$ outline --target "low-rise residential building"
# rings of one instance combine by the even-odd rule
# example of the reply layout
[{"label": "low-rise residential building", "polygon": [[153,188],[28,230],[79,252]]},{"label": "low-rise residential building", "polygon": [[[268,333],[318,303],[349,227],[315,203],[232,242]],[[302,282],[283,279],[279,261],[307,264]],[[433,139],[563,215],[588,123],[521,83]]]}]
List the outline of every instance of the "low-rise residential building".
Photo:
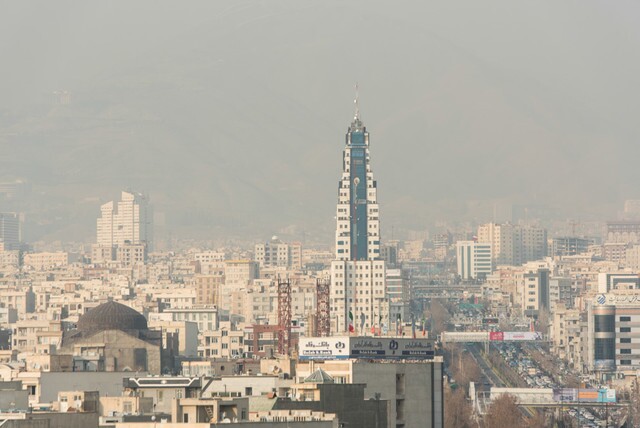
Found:
[{"label": "low-rise residential building", "polygon": [[64,252],[43,252],[39,253],[29,253],[24,255],[24,266],[40,271],[62,266],[66,266],[68,263],[68,253]]},{"label": "low-rise residential building", "polygon": [[189,321],[197,323],[199,333],[207,331],[214,331],[219,329],[219,312],[217,307],[211,306],[203,306],[201,307],[177,308],[168,308],[163,310],[163,313],[170,314],[173,321]]},{"label": "low-rise residential building", "polygon": [[154,412],[159,413],[172,414],[173,406],[174,399],[188,398],[195,399],[200,397],[204,379],[199,377],[177,377],[164,376],[160,377],[127,377],[123,382],[125,394],[138,397],[152,398]]}]

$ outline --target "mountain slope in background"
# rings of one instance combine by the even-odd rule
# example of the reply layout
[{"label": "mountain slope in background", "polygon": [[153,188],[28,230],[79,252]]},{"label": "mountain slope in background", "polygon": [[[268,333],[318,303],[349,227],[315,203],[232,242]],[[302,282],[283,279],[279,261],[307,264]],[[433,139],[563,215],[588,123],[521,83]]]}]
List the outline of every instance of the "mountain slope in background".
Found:
[{"label": "mountain slope in background", "polygon": [[[192,2],[188,5],[154,1],[75,4],[71,2],[12,4],[0,20],[0,51],[11,66],[0,84],[0,180],[20,177],[34,184],[29,216],[35,221],[30,237],[91,239],[100,202],[116,197],[120,189],[131,188],[149,193],[158,212],[166,213],[168,227],[178,236],[261,236],[286,230],[299,239],[303,232],[330,242],[345,132],[353,114],[353,83],[360,83],[362,117],[372,136],[372,165],[379,184],[384,224],[420,229],[439,219],[490,220],[468,210],[468,201],[499,200],[545,205],[553,216],[608,215],[623,198],[638,197],[635,184],[640,177],[633,158],[638,156],[639,61],[636,54],[640,32],[632,25],[640,7],[631,2],[602,10],[597,3],[582,2],[579,10],[552,2],[518,5],[506,1],[480,5],[473,2],[457,5],[374,2],[307,2],[277,1]],[[52,92],[69,90],[72,102],[61,106]]]}]

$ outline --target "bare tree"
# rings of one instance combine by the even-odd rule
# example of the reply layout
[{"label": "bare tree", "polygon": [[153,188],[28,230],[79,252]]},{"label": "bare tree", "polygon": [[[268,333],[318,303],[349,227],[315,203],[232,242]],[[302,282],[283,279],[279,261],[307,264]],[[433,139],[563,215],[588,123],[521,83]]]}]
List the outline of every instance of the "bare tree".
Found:
[{"label": "bare tree", "polygon": [[508,394],[504,394],[495,399],[488,409],[483,421],[486,428],[511,428],[524,426],[524,418],[517,405],[517,399],[513,396]]},{"label": "bare tree", "polygon": [[549,311],[545,308],[541,308],[539,311],[538,315],[537,324],[537,331],[541,332],[542,334],[547,335],[549,332],[549,328],[550,316]]},{"label": "bare tree", "polygon": [[457,388],[454,392],[450,387],[446,387],[445,392],[445,427],[450,428],[471,428],[475,426],[473,418],[471,405],[467,399],[463,388]]},{"label": "bare tree", "polygon": [[632,427],[640,425],[640,386],[635,378],[628,393],[629,398],[628,419]]},{"label": "bare tree", "polygon": [[447,343],[443,348],[443,352],[447,366],[450,370],[457,384],[464,387],[468,391],[469,381],[477,382],[481,376],[481,370],[477,362],[469,352],[463,347],[456,343]]},{"label": "bare tree", "polygon": [[459,385],[463,386],[467,391],[470,382],[477,382],[480,378],[481,374],[481,370],[474,358],[468,353],[464,353],[453,363],[457,366],[456,375],[456,379]]},{"label": "bare tree", "polygon": [[544,413],[536,413],[536,415],[530,418],[527,418],[526,422],[524,426],[527,428],[545,428],[549,426],[550,426]]},{"label": "bare tree", "polygon": [[450,313],[438,299],[433,299],[430,306],[431,327],[433,335],[438,335],[446,330],[446,326],[450,318]]}]

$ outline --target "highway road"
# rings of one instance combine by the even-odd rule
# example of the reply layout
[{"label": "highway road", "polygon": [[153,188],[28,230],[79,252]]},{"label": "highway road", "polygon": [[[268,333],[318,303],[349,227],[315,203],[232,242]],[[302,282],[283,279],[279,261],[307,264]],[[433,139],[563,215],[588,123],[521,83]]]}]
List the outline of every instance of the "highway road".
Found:
[{"label": "highway road", "polygon": [[[499,371],[493,366],[485,355],[481,350],[479,344],[472,344],[464,346],[472,355],[478,364],[485,377],[496,387],[514,387],[514,386],[505,381],[500,375]],[[521,412],[529,417],[535,416],[536,410],[531,407],[520,407]]]},{"label": "highway road", "polygon": [[475,359],[484,375],[489,381],[493,386],[500,387],[506,387],[505,383],[500,377],[498,372],[491,364],[481,351],[479,346],[475,344],[467,345],[466,344],[465,348],[473,357]]}]

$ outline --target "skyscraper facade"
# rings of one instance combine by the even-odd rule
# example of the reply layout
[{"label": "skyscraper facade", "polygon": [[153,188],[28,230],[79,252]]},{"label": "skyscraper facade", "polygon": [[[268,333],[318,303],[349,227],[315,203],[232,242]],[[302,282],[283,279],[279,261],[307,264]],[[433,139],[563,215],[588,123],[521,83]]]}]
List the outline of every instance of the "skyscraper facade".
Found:
[{"label": "skyscraper facade", "polygon": [[7,250],[15,250],[19,249],[20,243],[20,220],[18,214],[14,213],[0,213],[0,249]]},{"label": "skyscraper facade", "polygon": [[388,297],[385,292],[385,262],[381,259],[379,207],[377,200],[377,184],[373,177],[370,161],[369,149],[370,145],[369,135],[357,112],[347,131],[345,147],[343,153],[343,171],[339,185],[336,217],[335,258],[331,266],[331,298],[332,314],[337,332],[355,332],[362,334],[371,331],[376,332],[388,327]]},{"label": "skyscraper facade", "polygon": [[458,274],[463,280],[476,279],[481,279],[492,273],[492,262],[491,245],[488,243],[479,243],[475,241],[458,241],[456,244],[456,254]]},{"label": "skyscraper facade", "polygon": [[540,227],[527,225],[519,225],[508,223],[501,224],[491,223],[478,226],[477,242],[482,243],[487,243],[491,245],[491,250],[494,266],[505,265],[518,266],[529,261],[539,260],[547,256],[547,233],[546,229]]},{"label": "skyscraper facade", "polygon": [[123,191],[121,195],[121,201],[117,202],[117,207],[114,201],[109,202],[101,206],[101,216],[97,221],[97,246],[110,248],[127,245],[137,245],[144,244],[149,251],[152,246],[152,216],[147,197],[143,194]]}]

